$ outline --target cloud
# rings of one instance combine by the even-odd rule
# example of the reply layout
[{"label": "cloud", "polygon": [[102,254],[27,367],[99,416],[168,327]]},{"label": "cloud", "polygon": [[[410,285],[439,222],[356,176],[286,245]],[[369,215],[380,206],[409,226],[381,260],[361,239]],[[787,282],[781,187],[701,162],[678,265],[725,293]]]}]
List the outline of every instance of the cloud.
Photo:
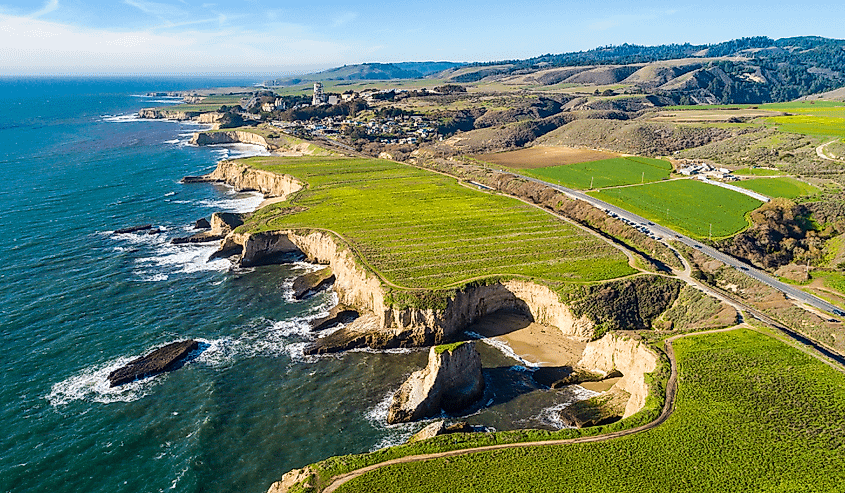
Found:
[{"label": "cloud", "polygon": [[124,0],[124,3],[134,7],[149,15],[156,17],[163,20],[170,20],[174,18],[182,18],[187,16],[187,12],[180,8],[167,4],[142,0]]},{"label": "cloud", "polygon": [[358,14],[353,12],[348,12],[337,16],[333,20],[333,27],[339,27],[348,24],[352,22],[357,18]]},{"label": "cloud", "polygon": [[363,57],[373,49],[370,45],[355,43],[340,43],[322,38],[301,25],[277,22],[250,29],[217,26],[213,29],[203,30],[190,27],[172,31],[148,30],[125,31],[87,28],[27,17],[0,14],[0,74],[153,73],[225,73],[252,72],[279,73],[302,67],[328,66]]},{"label": "cloud", "polygon": [[36,18],[45,15],[54,11],[59,8],[59,0],[49,0],[42,9],[30,15],[31,18]]}]

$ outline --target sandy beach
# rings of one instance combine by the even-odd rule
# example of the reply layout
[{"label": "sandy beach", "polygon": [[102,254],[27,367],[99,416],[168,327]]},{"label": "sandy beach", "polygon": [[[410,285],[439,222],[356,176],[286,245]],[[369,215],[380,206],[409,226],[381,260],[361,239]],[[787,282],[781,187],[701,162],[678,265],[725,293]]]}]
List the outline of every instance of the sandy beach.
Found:
[{"label": "sandy beach", "polygon": [[535,365],[555,367],[572,366],[580,359],[586,343],[563,335],[559,329],[535,323],[527,316],[517,312],[499,311],[482,318],[466,329],[486,337],[495,339],[508,345],[518,356]]}]

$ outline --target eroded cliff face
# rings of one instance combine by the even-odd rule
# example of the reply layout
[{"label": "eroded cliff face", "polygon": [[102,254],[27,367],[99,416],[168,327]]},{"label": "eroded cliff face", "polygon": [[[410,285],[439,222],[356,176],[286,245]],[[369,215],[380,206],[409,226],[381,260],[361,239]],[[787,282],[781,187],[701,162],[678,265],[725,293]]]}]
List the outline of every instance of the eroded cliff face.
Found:
[{"label": "eroded cliff face", "polygon": [[413,373],[394,395],[388,411],[387,422],[391,424],[413,421],[439,414],[441,410],[456,411],[463,409],[479,399],[483,395],[484,385],[481,360],[473,342],[467,342],[444,350],[448,346],[432,347],[429,352],[428,364],[424,369]]},{"label": "eroded cliff face", "polygon": [[307,142],[294,138],[281,135],[271,142],[261,135],[253,132],[234,130],[225,130],[221,131],[195,133],[189,143],[199,145],[233,144],[237,143],[259,145],[273,152],[279,152],[289,156],[299,156],[332,153]]},{"label": "eroded cliff face", "polygon": [[206,132],[195,133],[189,143],[199,145],[231,144],[236,143],[259,145],[271,151],[276,149],[277,147],[268,143],[264,137],[258,134],[250,132],[231,130],[226,131]]},{"label": "eroded cliff face", "polygon": [[387,307],[382,316],[384,327],[406,328],[413,327],[437,327],[434,343],[441,343],[449,340],[465,327],[484,316],[503,309],[516,310],[531,315],[535,322],[559,328],[565,335],[587,340],[591,339],[594,332],[594,323],[585,317],[575,317],[567,306],[560,302],[558,295],[547,287],[526,281],[511,280],[506,282],[472,287],[456,293],[455,297],[448,300],[447,307],[443,310]]},{"label": "eroded cliff face", "polygon": [[149,108],[139,110],[139,117],[149,119],[166,119],[182,121],[195,121],[199,123],[204,123],[211,124],[218,123],[223,117],[223,113],[211,112],[189,112],[172,110]]},{"label": "eroded cliff face", "polygon": [[[335,287],[341,303],[371,314],[324,341],[328,347],[315,352],[328,352],[366,345],[385,347],[413,346],[438,344],[450,341],[465,327],[484,316],[502,309],[515,309],[531,315],[538,323],[557,327],[566,335],[587,340],[593,336],[594,324],[585,317],[575,317],[554,291],[544,286],[524,281],[512,281],[468,288],[449,299],[445,309],[399,308],[391,306],[385,301],[386,293],[380,279],[360,266],[352,252],[341,245],[334,235],[323,231],[300,232],[291,230],[255,233],[232,233],[222,241],[220,250],[228,255],[240,254],[239,264],[246,266],[261,263],[265,257],[298,250],[303,252],[311,262],[329,265],[336,278]],[[365,335],[374,330],[382,331],[379,337]]]},{"label": "eroded cliff face", "polygon": [[223,182],[232,186],[238,191],[252,190],[261,192],[266,196],[285,198],[289,195],[303,188],[303,184],[295,178],[289,175],[285,175],[257,169],[235,161],[221,161],[212,173],[203,177],[207,181]]},{"label": "eroded cliff face", "polygon": [[654,371],[657,366],[658,356],[645,345],[636,340],[610,333],[598,340],[588,343],[577,366],[592,371],[607,374],[614,370],[618,370],[624,375],[610,390],[619,389],[630,394],[624,413],[623,418],[633,415],[643,407],[648,393],[648,386],[645,381],[645,374]]}]

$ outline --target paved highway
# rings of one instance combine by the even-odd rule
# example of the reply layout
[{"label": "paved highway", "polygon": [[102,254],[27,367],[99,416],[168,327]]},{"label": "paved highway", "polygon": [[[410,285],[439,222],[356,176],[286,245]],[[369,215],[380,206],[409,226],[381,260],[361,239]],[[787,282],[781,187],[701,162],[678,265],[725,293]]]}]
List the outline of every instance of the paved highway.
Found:
[{"label": "paved highway", "polygon": [[575,199],[587,202],[601,210],[606,210],[622,219],[633,223],[658,237],[664,244],[669,240],[678,241],[698,250],[707,255],[737,269],[752,278],[777,289],[792,298],[824,312],[831,313],[841,317],[845,317],[845,313],[831,303],[805,292],[797,287],[784,283],[756,268],[706,245],[663,226],[653,223],[642,217],[576,190],[522,175],[516,175],[524,179],[554,188]]}]

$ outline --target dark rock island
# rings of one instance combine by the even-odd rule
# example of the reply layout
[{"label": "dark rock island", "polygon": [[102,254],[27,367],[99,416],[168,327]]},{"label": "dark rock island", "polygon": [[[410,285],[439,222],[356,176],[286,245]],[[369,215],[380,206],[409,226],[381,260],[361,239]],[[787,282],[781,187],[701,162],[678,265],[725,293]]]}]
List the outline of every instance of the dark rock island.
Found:
[{"label": "dark rock island", "polygon": [[199,349],[198,341],[192,340],[186,340],[168,344],[140,358],[134,360],[109,374],[110,387],[122,385],[140,379],[149,377],[175,369],[180,361],[187,357],[190,352]]}]

